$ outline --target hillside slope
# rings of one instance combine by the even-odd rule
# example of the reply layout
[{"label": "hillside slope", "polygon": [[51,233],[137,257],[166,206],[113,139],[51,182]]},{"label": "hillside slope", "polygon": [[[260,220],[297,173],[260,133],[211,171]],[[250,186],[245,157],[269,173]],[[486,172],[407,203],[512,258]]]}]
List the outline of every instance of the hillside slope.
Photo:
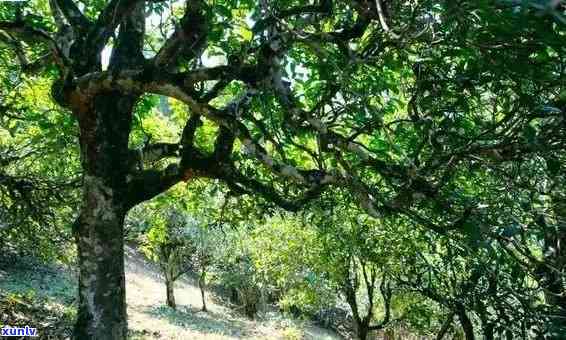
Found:
[{"label": "hillside slope", "polygon": [[126,253],[127,298],[130,329],[136,334],[159,336],[164,339],[201,339],[205,340],[244,339],[299,339],[328,340],[341,339],[334,334],[317,327],[278,317],[274,314],[269,320],[259,321],[250,321],[226,307],[216,303],[216,299],[207,298],[207,304],[208,312],[201,312],[201,299],[199,289],[188,280],[180,280],[176,283],[175,290],[176,302],[178,306],[176,311],[165,306],[165,288],[164,281],[154,265],[148,262],[132,248],[127,248]]},{"label": "hillside slope", "polygon": [[[178,280],[175,289],[177,311],[165,306],[165,288],[164,281],[156,267],[145,260],[143,256],[131,247],[126,247],[126,285],[129,325],[132,339],[153,339],[224,340],[231,339],[334,340],[341,339],[336,334],[304,322],[286,319],[275,313],[260,320],[251,321],[219,303],[209,295],[207,301],[208,312],[200,312],[201,302],[199,289],[188,280]],[[0,296],[5,296],[0,302],[0,312],[5,322],[16,323],[11,325],[38,327],[40,334],[49,334],[61,339],[68,337],[74,312],[75,275],[67,269],[58,267],[42,266],[34,262],[20,261],[0,262]],[[53,323],[44,322],[45,309],[52,314],[49,318]],[[31,301],[36,304],[36,308],[30,308]],[[15,299],[10,297],[19,296]]]}]

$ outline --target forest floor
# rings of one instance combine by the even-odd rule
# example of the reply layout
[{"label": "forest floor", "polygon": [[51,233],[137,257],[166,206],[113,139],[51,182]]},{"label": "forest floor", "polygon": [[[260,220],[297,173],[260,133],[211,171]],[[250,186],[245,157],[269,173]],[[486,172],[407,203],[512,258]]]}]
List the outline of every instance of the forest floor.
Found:
[{"label": "forest floor", "polygon": [[[208,312],[200,312],[201,304],[200,291],[189,278],[180,280],[175,285],[176,311],[165,306],[165,288],[164,281],[157,268],[131,247],[126,249],[126,286],[129,324],[131,339],[171,339],[222,340],[229,339],[334,340],[341,339],[336,333],[314,326],[309,322],[286,318],[277,312],[265,313],[257,320],[249,320],[236,311],[227,306],[215,294],[207,293],[207,302]],[[75,276],[72,271],[63,267],[41,265],[37,262],[17,260],[10,263],[0,262],[0,324],[37,327],[43,338],[63,339],[69,335],[75,313]]]}]

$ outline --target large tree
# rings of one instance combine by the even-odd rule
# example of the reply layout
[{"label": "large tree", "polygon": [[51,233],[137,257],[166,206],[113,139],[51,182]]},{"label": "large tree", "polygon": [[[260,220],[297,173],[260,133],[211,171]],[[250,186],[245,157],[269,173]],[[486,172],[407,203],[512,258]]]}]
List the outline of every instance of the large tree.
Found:
[{"label": "large tree", "polygon": [[[177,183],[199,177],[221,179],[236,194],[256,194],[287,209],[297,210],[328,188],[343,188],[373,217],[400,213],[441,234],[456,230],[476,235],[474,221],[483,218],[467,182],[459,180],[459,168],[479,169],[487,164],[513,162],[534,152],[564,150],[564,5],[559,1],[451,1],[327,0],[313,1],[189,0],[171,3],[154,0],[114,0],[102,1],[38,0],[26,4],[1,4],[0,43],[12,53],[22,72],[34,72],[53,81],[52,98],[79,123],[82,174],[82,202],[74,228],[79,260],[79,310],[74,337],[81,339],[124,339],[127,332],[123,253],[123,222],[128,209],[161,193]],[[171,97],[185,104],[189,113],[177,143],[150,140],[136,150],[130,141],[137,105],[148,93]],[[213,147],[206,148],[198,134],[203,123],[216,126]],[[546,125],[543,145],[530,143],[543,119]],[[108,64],[102,58],[110,52]]]}]

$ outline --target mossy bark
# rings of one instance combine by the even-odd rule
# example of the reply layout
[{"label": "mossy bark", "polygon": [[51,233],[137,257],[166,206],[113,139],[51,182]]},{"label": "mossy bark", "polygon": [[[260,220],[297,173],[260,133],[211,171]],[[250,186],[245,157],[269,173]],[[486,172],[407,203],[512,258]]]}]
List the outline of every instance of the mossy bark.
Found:
[{"label": "mossy bark", "polygon": [[[105,216],[101,216],[91,223],[80,222],[76,236],[79,264],[79,311],[74,333],[75,339],[126,339],[127,325],[127,320],[125,296],[125,282],[123,248],[123,226],[124,214],[110,209],[105,212]],[[91,203],[100,207],[99,202],[91,201]],[[92,209],[88,207],[84,210]]]},{"label": "mossy bark", "polygon": [[123,226],[127,208],[124,203],[127,190],[126,178],[128,171],[128,141],[133,107],[136,98],[113,92],[96,96],[91,102],[85,103],[75,112],[79,120],[80,132],[81,160],[84,173],[82,203],[79,216],[74,227],[74,233],[77,245],[79,268],[79,297],[78,316],[74,331],[74,339],[118,340],[127,339],[127,319],[125,293],[124,252]]}]

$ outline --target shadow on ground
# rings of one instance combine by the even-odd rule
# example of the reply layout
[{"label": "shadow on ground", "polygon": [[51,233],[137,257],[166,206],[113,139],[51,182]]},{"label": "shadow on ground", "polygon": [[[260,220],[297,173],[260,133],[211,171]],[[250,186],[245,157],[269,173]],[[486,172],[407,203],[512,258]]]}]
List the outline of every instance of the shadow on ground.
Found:
[{"label": "shadow on ground", "polygon": [[[268,340],[290,338],[302,338],[308,340],[337,340],[336,336],[316,327],[300,324],[295,324],[289,320],[270,318],[263,321],[250,321],[217,300],[214,294],[208,294],[208,312],[200,311],[201,300],[200,291],[189,279],[179,280],[176,284],[175,292],[179,308],[175,310],[165,306],[165,285],[157,267],[148,261],[134,249],[126,246],[126,277],[130,340],[172,339],[226,340],[241,339]],[[23,326],[27,325],[37,327],[40,334],[40,339],[69,339],[76,315],[77,275],[73,269],[67,266],[46,264],[36,260],[27,258],[9,258],[0,255],[0,325]],[[304,328],[304,337],[288,337],[284,335],[291,330],[302,333]]]},{"label": "shadow on ground", "polygon": [[69,268],[62,265],[50,264],[46,264],[36,259],[24,257],[13,257],[0,259],[0,292],[24,295],[42,300],[44,299],[49,301],[67,306],[71,306],[75,303],[76,291],[76,276]]},{"label": "shadow on ground", "polygon": [[76,276],[72,271],[62,265],[46,264],[34,258],[11,256],[0,256],[0,326],[6,325],[22,327],[29,326],[38,328],[39,339],[69,339],[76,312]]},{"label": "shadow on ground", "polygon": [[166,306],[149,306],[143,311],[153,317],[166,320],[174,325],[189,329],[202,333],[211,333],[228,336],[240,337],[250,335],[252,332],[244,321],[229,318],[225,315],[221,315],[213,312],[203,312],[199,309],[187,306],[178,306],[176,310]]}]

